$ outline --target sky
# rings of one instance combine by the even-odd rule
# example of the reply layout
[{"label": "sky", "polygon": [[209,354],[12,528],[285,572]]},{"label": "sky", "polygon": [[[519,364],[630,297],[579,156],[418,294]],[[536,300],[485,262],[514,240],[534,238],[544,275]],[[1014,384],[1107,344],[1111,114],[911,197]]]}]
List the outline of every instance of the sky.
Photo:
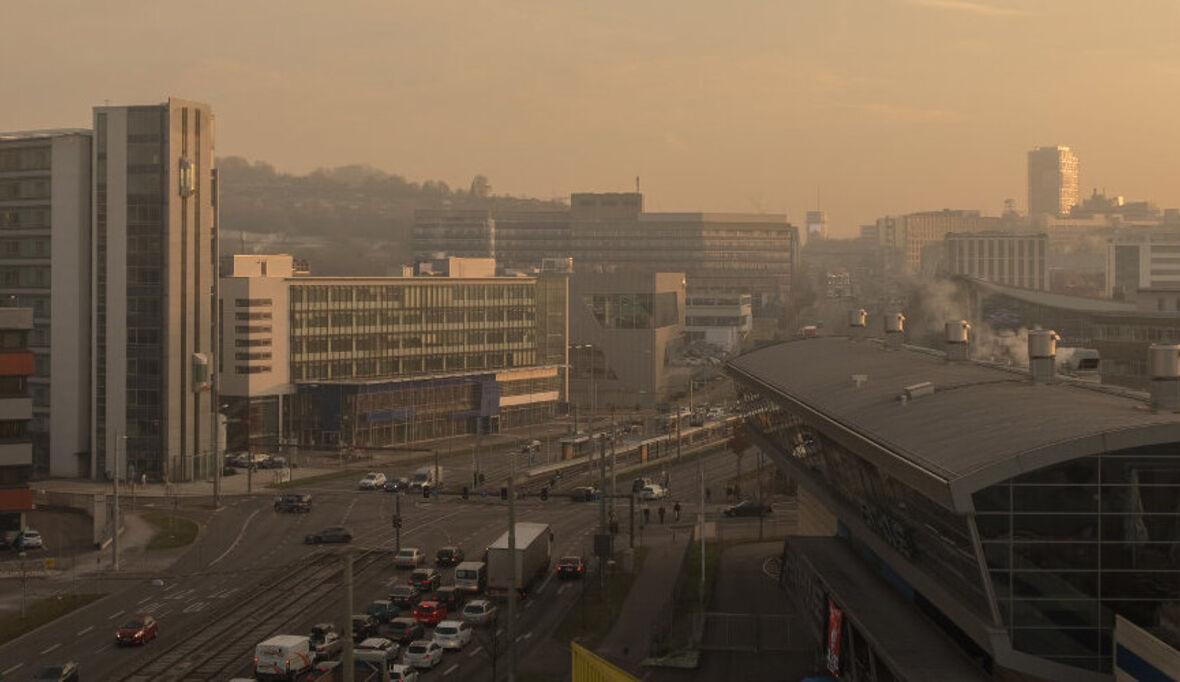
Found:
[{"label": "sky", "polygon": [[827,210],[834,235],[849,236],[881,215],[955,207],[999,214],[1007,197],[1026,207],[1026,152],[1036,145],[1069,145],[1080,155],[1082,193],[1095,189],[1180,207],[1175,167],[1180,151],[1174,113],[1180,109],[1180,50],[1175,50],[1180,0],[701,0],[371,0],[207,0],[198,4],[137,0],[9,0],[4,7],[6,34],[0,45],[0,131],[89,126],[93,105],[155,103],[174,96],[211,103],[217,120],[216,153],[263,160],[288,173],[359,162],[418,181],[437,179],[465,188],[476,173],[488,176],[495,192],[558,199],[576,191],[631,191],[638,175],[648,211],[785,212],[796,225],[817,205]]}]

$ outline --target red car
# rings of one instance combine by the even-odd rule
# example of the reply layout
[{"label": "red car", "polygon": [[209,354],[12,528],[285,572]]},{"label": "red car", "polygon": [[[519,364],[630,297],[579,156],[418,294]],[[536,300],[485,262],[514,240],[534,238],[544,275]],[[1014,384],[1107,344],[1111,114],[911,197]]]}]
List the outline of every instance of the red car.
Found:
[{"label": "red car", "polygon": [[413,612],[414,618],[416,621],[425,625],[435,625],[442,620],[445,620],[447,616],[447,610],[445,606],[437,602],[431,601],[425,601],[416,605]]},{"label": "red car", "polygon": [[158,636],[158,623],[152,616],[144,614],[135,614],[119,626],[116,635],[116,645],[142,645]]}]

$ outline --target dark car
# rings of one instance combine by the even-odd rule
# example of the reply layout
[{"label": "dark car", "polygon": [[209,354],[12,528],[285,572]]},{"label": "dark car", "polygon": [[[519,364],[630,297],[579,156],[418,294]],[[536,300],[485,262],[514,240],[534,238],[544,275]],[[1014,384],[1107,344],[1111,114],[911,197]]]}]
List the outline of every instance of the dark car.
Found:
[{"label": "dark car", "polygon": [[465,557],[465,553],[461,548],[454,546],[446,546],[437,551],[434,564],[445,567],[454,566],[464,561]]},{"label": "dark car", "polygon": [[152,616],[144,614],[137,614],[130,617],[119,626],[116,633],[116,644],[120,646],[127,645],[142,645],[158,636],[158,623]]},{"label": "dark car", "polygon": [[380,624],[376,618],[368,614],[356,614],[352,615],[353,642],[359,642],[365,639],[376,635]]},{"label": "dark car", "polygon": [[46,666],[41,668],[33,675],[32,680],[39,682],[47,681],[58,682],[78,682],[79,678],[78,667],[77,663],[71,661],[62,664]]},{"label": "dark car", "polygon": [[409,479],[401,476],[396,478],[388,478],[382,487],[385,492],[403,492],[409,489]]},{"label": "dark car", "polygon": [[421,593],[419,589],[413,585],[409,584],[400,584],[392,587],[389,592],[387,599],[402,609],[410,609],[421,599]]},{"label": "dark car", "polygon": [[559,579],[578,579],[584,576],[584,564],[581,556],[566,556],[559,559],[556,566],[556,572]]},{"label": "dark car", "polygon": [[288,465],[284,457],[279,456],[275,456],[264,460],[258,464],[258,468],[263,469],[277,469],[284,468]]},{"label": "dark car", "polygon": [[406,645],[413,641],[424,637],[424,629],[421,623],[418,623],[413,617],[397,617],[381,628],[381,635],[397,642],[402,645]]},{"label": "dark car", "polygon": [[367,610],[368,614],[374,616],[380,622],[387,622],[398,616],[400,610],[398,606],[389,600],[375,600],[369,604]]},{"label": "dark car", "polygon": [[428,591],[437,588],[441,583],[441,575],[437,569],[431,568],[422,568],[413,570],[407,582],[422,591]]},{"label": "dark car", "polygon": [[572,501],[579,502],[585,502],[600,500],[601,495],[597,488],[593,486],[580,486],[572,489],[570,495]]},{"label": "dark car", "polygon": [[761,505],[755,502],[748,500],[744,500],[724,509],[723,514],[728,517],[734,517],[753,516],[755,517],[767,515],[772,511],[770,507],[766,505]]},{"label": "dark car", "polygon": [[458,611],[462,604],[464,595],[453,585],[441,586],[423,601],[435,601],[446,606],[448,612],[453,612]]},{"label": "dark car", "polygon": [[344,527],[330,527],[316,533],[305,535],[305,544],[332,543],[350,543],[353,537],[351,529]]},{"label": "dark car", "polygon": [[275,499],[274,510],[278,512],[309,513],[312,509],[312,496],[309,494],[285,494]]}]

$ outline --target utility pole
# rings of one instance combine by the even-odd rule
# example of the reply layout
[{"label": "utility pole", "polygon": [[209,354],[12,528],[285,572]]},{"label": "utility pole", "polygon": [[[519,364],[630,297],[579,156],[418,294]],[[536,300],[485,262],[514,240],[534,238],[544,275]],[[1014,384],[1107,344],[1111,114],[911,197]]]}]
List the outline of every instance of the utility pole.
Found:
[{"label": "utility pole", "polygon": [[676,436],[676,456],[678,464],[681,460],[681,442],[682,422],[683,418],[681,413],[683,408],[677,404]]},{"label": "utility pole", "polygon": [[508,553],[512,560],[512,581],[508,591],[508,622],[507,626],[508,682],[515,682],[516,662],[515,631],[517,592],[516,587],[521,579],[518,573],[519,565],[515,560],[516,542],[515,515],[515,457],[509,457],[508,499]]},{"label": "utility pole", "polygon": [[[224,459],[221,454],[219,432],[221,413],[219,406],[219,386],[217,366],[217,359],[223,349],[217,346],[220,339],[221,312],[219,298],[220,261],[219,244],[219,204],[219,173],[217,169],[212,169],[212,192],[213,210],[212,241],[213,271],[211,289],[211,345],[209,375],[210,387],[210,403],[213,413],[212,418],[210,448],[213,455],[214,479],[214,496],[215,510],[221,507],[221,480],[224,464]],[[282,438],[281,431],[278,438]]]},{"label": "utility pole", "polygon": [[633,492],[629,497],[630,514],[629,527],[629,547],[633,550],[635,546],[635,496]]},{"label": "utility pole", "polygon": [[439,452],[437,447],[432,449],[434,458],[434,483],[432,492],[439,490],[441,487],[439,457]]},{"label": "utility pole", "polygon": [[757,459],[757,503],[759,506],[759,539],[763,540],[764,520],[764,515],[762,509],[763,500],[762,465],[762,455],[760,450],[756,455]]},{"label": "utility pole", "polygon": [[345,553],[343,557],[344,607],[344,645],[342,656],[343,682],[354,682],[355,669],[354,660],[352,611],[353,613],[353,557],[351,553]]},{"label": "utility pole", "polygon": [[616,477],[616,448],[615,444],[616,436],[615,409],[612,405],[611,410],[611,438],[610,442],[611,454],[610,472],[611,482],[610,486],[611,502],[611,516],[613,520],[616,505],[615,501],[617,480]]},{"label": "utility pole", "polygon": [[112,567],[114,571],[119,571],[119,456],[120,446],[125,452],[126,446],[126,433],[121,433],[117,438],[114,456],[114,470],[113,483],[114,489],[113,500],[114,504],[113,515],[113,528],[112,539],[113,561]]},{"label": "utility pole", "polygon": [[706,555],[705,546],[705,480],[703,463],[704,449],[698,449],[698,473],[700,493],[698,519],[698,524],[700,539],[700,579],[698,589],[701,601],[701,611],[704,612],[706,607],[705,586]]},{"label": "utility pole", "polygon": [[395,552],[400,552],[401,547],[400,543],[401,525],[400,503],[403,493],[399,491],[395,493],[395,516],[396,520],[395,527]]}]

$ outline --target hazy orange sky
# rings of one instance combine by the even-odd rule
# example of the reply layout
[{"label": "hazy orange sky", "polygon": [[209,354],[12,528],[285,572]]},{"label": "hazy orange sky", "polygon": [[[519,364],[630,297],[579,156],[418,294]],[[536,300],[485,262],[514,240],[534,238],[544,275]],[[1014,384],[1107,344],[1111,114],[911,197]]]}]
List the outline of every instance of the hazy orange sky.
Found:
[{"label": "hazy orange sky", "polygon": [[1025,153],[1034,145],[1069,144],[1081,157],[1082,186],[1180,207],[1174,167],[1180,148],[1175,122],[1180,103],[1179,1],[1171,0],[622,0],[388,1],[212,0],[199,3],[8,0],[3,11],[0,130],[89,126],[92,104],[156,103],[171,95],[209,102],[218,118],[217,153],[266,160],[281,170],[301,173],[319,167],[363,162],[414,180],[439,179],[464,187],[477,172],[489,176],[495,192],[551,198],[575,191],[631,190],[639,174],[648,210],[785,211],[797,225],[819,196],[837,234],[850,235],[879,215],[951,207],[999,213],[1007,196],[1026,206]]}]

